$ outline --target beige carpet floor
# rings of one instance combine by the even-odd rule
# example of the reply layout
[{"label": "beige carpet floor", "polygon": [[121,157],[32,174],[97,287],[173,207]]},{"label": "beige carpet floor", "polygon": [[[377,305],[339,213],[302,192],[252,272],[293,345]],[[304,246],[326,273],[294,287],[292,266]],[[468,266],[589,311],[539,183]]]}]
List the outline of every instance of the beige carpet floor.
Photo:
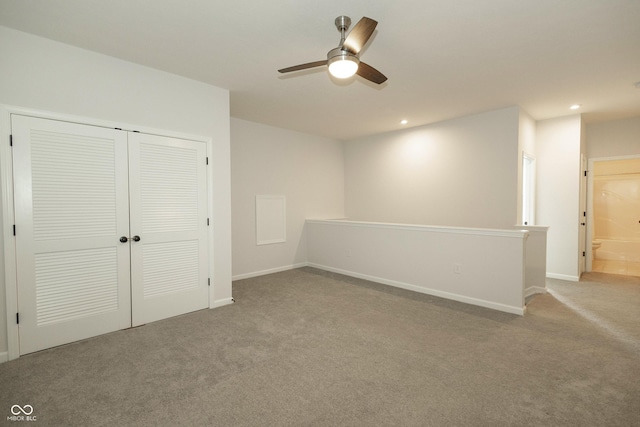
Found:
[{"label": "beige carpet floor", "polygon": [[26,425],[6,419],[13,404],[32,405],[36,426],[205,426],[590,426],[640,426],[640,278],[589,273],[578,283],[548,280],[549,293],[530,299],[526,316],[516,316],[308,268],[233,282],[235,304],[212,310],[205,310],[35,353],[0,365],[0,420],[7,425]]}]

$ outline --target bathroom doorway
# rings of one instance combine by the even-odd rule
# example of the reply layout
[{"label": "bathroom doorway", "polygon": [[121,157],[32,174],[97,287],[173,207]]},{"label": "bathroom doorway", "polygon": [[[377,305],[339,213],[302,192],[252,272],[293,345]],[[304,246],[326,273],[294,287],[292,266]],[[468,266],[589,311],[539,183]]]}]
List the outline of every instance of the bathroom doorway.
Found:
[{"label": "bathroom doorway", "polygon": [[640,276],[640,156],[601,159],[591,159],[589,167],[589,226],[587,232],[591,243],[587,248],[587,267],[589,271],[636,276]]}]

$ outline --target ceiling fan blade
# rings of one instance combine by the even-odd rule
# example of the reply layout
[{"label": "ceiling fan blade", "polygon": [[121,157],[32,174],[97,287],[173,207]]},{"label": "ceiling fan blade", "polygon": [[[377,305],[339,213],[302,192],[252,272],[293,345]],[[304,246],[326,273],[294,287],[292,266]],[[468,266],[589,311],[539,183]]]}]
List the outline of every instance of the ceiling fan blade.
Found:
[{"label": "ceiling fan blade", "polygon": [[380,84],[386,81],[387,77],[377,70],[369,65],[361,61],[359,64],[356,74],[374,83]]},{"label": "ceiling fan blade", "polygon": [[296,71],[312,68],[327,65],[327,60],[321,60],[323,61],[319,61],[302,64],[278,70],[278,72],[282,73],[286,73]]},{"label": "ceiling fan blade", "polygon": [[365,17],[363,17],[351,30],[343,44],[343,48],[356,55],[357,55],[369,39],[377,26],[378,22],[372,19]]}]

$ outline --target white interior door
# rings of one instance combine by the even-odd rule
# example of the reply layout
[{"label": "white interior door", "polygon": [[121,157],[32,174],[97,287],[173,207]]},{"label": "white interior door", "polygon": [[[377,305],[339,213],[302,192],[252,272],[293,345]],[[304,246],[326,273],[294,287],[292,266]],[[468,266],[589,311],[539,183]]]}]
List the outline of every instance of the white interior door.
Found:
[{"label": "white interior door", "polygon": [[206,143],[122,131],[59,121],[12,115],[14,170],[14,204],[15,212],[20,355],[27,353],[189,312],[208,307],[208,271],[206,155]]},{"label": "white interior door", "polygon": [[14,168],[14,202],[15,212],[20,355],[128,327],[131,323],[130,298],[130,262],[129,245],[119,242],[120,237],[129,234],[127,143],[125,132],[91,126],[13,115],[12,121]]},{"label": "white interior door", "polygon": [[129,133],[130,187],[130,235],[135,239],[131,242],[132,322],[134,326],[208,307],[208,274],[206,148],[205,143],[137,133]]}]

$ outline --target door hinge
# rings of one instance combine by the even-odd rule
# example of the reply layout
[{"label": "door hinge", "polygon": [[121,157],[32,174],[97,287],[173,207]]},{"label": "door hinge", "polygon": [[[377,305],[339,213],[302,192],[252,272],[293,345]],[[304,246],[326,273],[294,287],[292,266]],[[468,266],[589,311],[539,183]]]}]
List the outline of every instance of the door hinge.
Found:
[{"label": "door hinge", "polygon": [[208,157],[206,157],[206,165],[208,165],[209,164]]},{"label": "door hinge", "polygon": [[587,172],[585,169],[584,174],[585,178],[587,176]]},{"label": "door hinge", "polygon": [[9,134],[10,146],[13,146],[13,135],[11,134],[10,136]]},{"label": "door hinge", "polygon": [[586,217],[586,211],[583,211],[583,217]]},{"label": "door hinge", "polygon": [[583,258],[584,257],[586,256],[586,252],[584,250],[582,253]]},{"label": "door hinge", "polygon": [[207,226],[211,225],[210,224],[210,220],[211,219],[207,218]]},{"label": "door hinge", "polygon": [[16,236],[16,226],[17,225],[13,224],[13,235]]},{"label": "door hinge", "polygon": [[208,286],[210,286],[210,278],[208,278]]},{"label": "door hinge", "polygon": [[16,323],[19,324],[20,322],[20,320],[19,313],[16,313]]}]

